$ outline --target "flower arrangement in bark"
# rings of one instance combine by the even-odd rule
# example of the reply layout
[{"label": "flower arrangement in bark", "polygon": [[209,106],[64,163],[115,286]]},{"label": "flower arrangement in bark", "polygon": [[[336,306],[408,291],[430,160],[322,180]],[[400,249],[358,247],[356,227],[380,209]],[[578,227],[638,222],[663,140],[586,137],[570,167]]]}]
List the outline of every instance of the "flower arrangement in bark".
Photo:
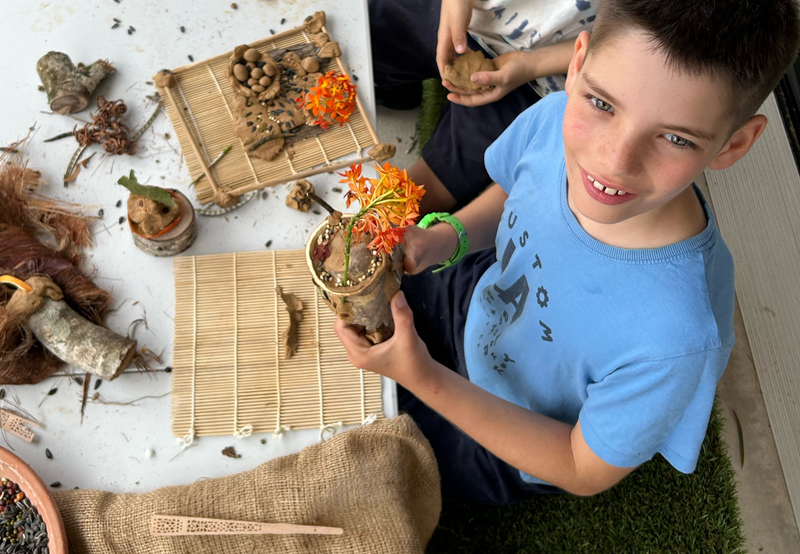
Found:
[{"label": "flower arrangement in bark", "polygon": [[349,121],[350,115],[354,112],[356,105],[356,85],[353,84],[348,76],[332,71],[318,78],[318,86],[310,88],[305,95],[299,97],[295,100],[304,106],[307,111],[317,118],[312,124],[327,129],[333,122],[338,122],[340,126]]},{"label": "flower arrangement in bark", "polygon": [[358,202],[360,209],[348,222],[344,231],[345,251],[345,265],[343,283],[347,284],[350,255],[351,239],[357,241],[364,232],[373,238],[368,247],[378,253],[391,253],[396,245],[400,244],[408,226],[413,225],[419,214],[419,203],[425,191],[423,186],[415,184],[408,176],[406,170],[401,170],[387,162],[382,167],[379,163],[373,166],[379,175],[379,179],[369,178],[362,175],[362,164],[355,164],[339,175],[345,177],[339,182],[348,184],[349,188],[345,196],[348,209],[353,202]]}]

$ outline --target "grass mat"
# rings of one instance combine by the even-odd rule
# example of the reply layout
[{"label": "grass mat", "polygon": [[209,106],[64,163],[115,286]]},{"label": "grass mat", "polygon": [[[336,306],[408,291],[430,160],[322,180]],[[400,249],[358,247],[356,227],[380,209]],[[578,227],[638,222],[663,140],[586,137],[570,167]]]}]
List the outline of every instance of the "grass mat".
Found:
[{"label": "grass mat", "polygon": [[[690,475],[681,474],[660,456],[643,465],[614,488],[594,497],[584,498],[568,495],[548,496],[501,508],[445,502],[438,527],[427,549],[427,553],[544,553],[548,554],[607,553],[708,553],[739,554],[745,552],[733,470],[722,435],[722,418],[719,407],[715,405],[696,471]],[[436,79],[423,82],[423,100],[419,121],[420,150],[431,135],[447,92]]]}]

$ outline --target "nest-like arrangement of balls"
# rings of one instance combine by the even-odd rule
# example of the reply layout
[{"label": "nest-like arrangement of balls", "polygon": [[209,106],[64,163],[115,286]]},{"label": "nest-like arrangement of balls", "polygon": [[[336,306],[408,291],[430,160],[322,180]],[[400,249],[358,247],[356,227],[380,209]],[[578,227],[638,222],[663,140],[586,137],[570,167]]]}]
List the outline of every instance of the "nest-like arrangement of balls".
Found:
[{"label": "nest-like arrangement of balls", "polygon": [[242,45],[235,48],[228,67],[229,80],[235,91],[245,96],[255,98],[259,101],[270,100],[278,96],[280,92],[280,69],[277,63],[272,57],[246,45]]}]

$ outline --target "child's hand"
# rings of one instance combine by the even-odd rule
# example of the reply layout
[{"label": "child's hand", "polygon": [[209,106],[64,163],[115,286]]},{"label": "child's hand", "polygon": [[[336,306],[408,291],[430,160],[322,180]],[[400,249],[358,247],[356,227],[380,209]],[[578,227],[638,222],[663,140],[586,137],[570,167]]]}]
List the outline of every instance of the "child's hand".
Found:
[{"label": "child's hand", "polygon": [[348,354],[349,361],[356,367],[386,376],[405,386],[409,386],[422,380],[433,362],[425,344],[420,338],[414,326],[413,315],[402,291],[398,291],[392,299],[391,306],[395,327],[394,334],[389,340],[374,346],[352,326],[341,320],[335,321],[334,328]]},{"label": "child's hand", "polygon": [[443,81],[444,86],[451,91],[447,97],[451,102],[470,107],[480,106],[499,100],[507,94],[531,79],[531,70],[528,66],[528,59],[529,53],[515,51],[497,56],[494,60],[497,69],[493,71],[483,71],[474,73],[471,78],[472,82],[483,85],[495,85],[492,89],[482,92],[476,92],[464,91],[456,88],[448,81]]},{"label": "child's hand", "polygon": [[451,257],[458,246],[458,238],[454,229],[451,225],[441,223],[424,230],[416,226],[407,227],[403,240],[405,250],[404,267],[405,272],[409,274],[419,273],[430,266],[441,263]]},{"label": "child's hand", "polygon": [[460,54],[467,51],[467,44],[466,35],[472,13],[473,0],[442,0],[440,15],[436,56],[436,62],[442,77],[444,66],[451,62],[456,53]]}]

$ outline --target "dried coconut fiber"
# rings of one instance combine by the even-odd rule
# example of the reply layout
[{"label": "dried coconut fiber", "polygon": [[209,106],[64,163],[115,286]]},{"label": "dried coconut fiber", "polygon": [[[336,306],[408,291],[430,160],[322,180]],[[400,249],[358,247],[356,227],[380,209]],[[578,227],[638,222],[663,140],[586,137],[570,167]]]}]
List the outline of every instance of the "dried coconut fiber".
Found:
[{"label": "dried coconut fiber", "polygon": [[[422,553],[437,524],[441,509],[440,480],[432,448],[408,415],[355,429],[304,449],[300,453],[269,461],[250,471],[226,477],[198,481],[188,486],[165,487],[145,494],[118,494],[89,490],[55,491],[54,496],[64,521],[72,554],[199,554],[208,553],[245,554],[274,552],[311,553]],[[157,537],[150,534],[150,521],[153,514],[192,516],[247,521],[342,527],[342,535],[234,535]]]}]

